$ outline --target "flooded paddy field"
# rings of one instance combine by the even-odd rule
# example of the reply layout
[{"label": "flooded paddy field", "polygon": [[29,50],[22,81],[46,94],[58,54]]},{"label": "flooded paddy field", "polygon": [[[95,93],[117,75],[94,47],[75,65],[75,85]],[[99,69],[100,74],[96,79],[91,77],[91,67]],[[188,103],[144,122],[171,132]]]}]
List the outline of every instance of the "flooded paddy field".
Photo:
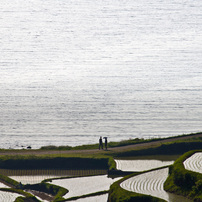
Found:
[{"label": "flooded paddy field", "polygon": [[20,196],[22,196],[16,193],[7,192],[3,191],[0,191],[0,201],[5,202],[11,202],[15,201],[16,198]]},{"label": "flooded paddy field", "polygon": [[41,182],[46,179],[51,178],[55,178],[60,176],[43,175],[34,175],[32,176],[9,176],[10,178],[22,183],[23,184],[36,184]]},{"label": "flooded paddy field", "polygon": [[134,192],[142,194],[151,195],[155,197],[161,198],[169,202],[177,202],[181,201],[185,202],[189,202],[191,201],[183,197],[168,193],[169,192],[164,191],[163,186],[163,185],[165,181],[168,176],[168,168],[164,168],[164,169],[157,170],[149,172],[133,177],[132,177],[127,180],[126,180],[120,184],[123,189]]},{"label": "flooded paddy field", "polygon": [[139,172],[149,170],[160,167],[171,165],[175,162],[173,161],[168,161],[152,160],[115,160],[116,162],[117,168],[118,170],[127,171],[134,171]]},{"label": "flooded paddy field", "polygon": [[[15,201],[16,198],[22,195],[20,195],[20,194],[3,191],[0,191],[0,201],[3,202],[11,202]],[[0,182],[0,188],[10,188],[8,186]]]},{"label": "flooded paddy field", "polygon": [[39,170],[20,170],[4,169],[0,169],[1,174],[4,175],[8,176],[13,179],[24,184],[32,184],[39,183],[44,180],[46,179],[55,178],[78,176],[95,175],[107,174],[107,170]]},{"label": "flooded paddy field", "polygon": [[126,171],[130,171],[139,172],[148,170],[165,166],[172,165],[174,162],[179,156],[180,155],[149,155],[147,156],[143,156],[129,157],[117,159],[115,159],[116,164],[116,168],[119,170]]},{"label": "flooded paddy field", "polygon": [[69,190],[69,191],[64,197],[64,198],[68,198],[76,196],[81,196],[87,194],[93,193],[106,190],[109,190],[110,185],[116,181],[120,179],[121,178],[114,178],[116,179],[108,178],[107,175],[103,175],[101,176],[82,177],[76,178],[64,179],[52,180],[52,182],[51,183],[65,188]]},{"label": "flooded paddy field", "polygon": [[202,173],[202,152],[198,152],[192,155],[192,156],[185,160],[183,164],[184,164],[185,169],[190,170],[196,172]]},{"label": "flooded paddy field", "polygon": [[10,188],[8,186],[0,182],[0,188]]},{"label": "flooded paddy field", "polygon": [[102,202],[100,201],[104,202],[107,201],[108,197],[108,194],[104,194],[99,196],[88,197],[76,200],[72,200],[72,202],[74,201],[77,202]]}]

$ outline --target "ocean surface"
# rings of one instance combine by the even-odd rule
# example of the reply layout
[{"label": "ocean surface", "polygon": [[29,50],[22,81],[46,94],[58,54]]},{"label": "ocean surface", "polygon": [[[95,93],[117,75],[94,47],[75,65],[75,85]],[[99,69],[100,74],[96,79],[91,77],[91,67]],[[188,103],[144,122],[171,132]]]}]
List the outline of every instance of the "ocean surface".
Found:
[{"label": "ocean surface", "polygon": [[202,131],[202,0],[194,0],[107,0],[1,0],[0,9],[0,134],[1,148],[23,148],[29,146],[36,148],[47,145],[68,145],[72,146],[93,143],[98,143],[99,136],[107,136],[110,141],[118,141],[131,138],[141,138],[164,137]]}]

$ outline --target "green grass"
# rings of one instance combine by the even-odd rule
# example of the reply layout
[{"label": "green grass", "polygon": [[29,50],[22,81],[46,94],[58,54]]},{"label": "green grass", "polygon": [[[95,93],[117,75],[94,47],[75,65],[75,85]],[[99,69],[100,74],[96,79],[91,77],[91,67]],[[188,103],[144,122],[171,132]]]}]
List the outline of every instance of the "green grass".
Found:
[{"label": "green grass", "polygon": [[16,188],[19,184],[20,183],[4,175],[0,174],[0,181],[4,183],[9,185],[10,186],[15,188],[15,186]]},{"label": "green grass", "polygon": [[[130,178],[144,173],[149,172],[149,171],[144,171],[146,172],[141,172],[132,174],[127,176],[112,184],[110,187],[109,193],[108,202],[131,202],[135,201],[142,202],[165,202],[165,200],[155,197],[153,197],[149,195],[145,195],[133,192],[128,191],[122,188],[121,188],[120,184],[124,181]],[[152,171],[160,169],[159,167],[158,169],[155,169],[149,170]],[[161,167],[164,168],[166,167]]]},{"label": "green grass", "polygon": [[183,163],[186,159],[193,155],[196,152],[202,152],[202,150],[196,150],[194,151],[190,151],[186,153],[176,160],[174,164],[169,168],[169,176],[166,181],[164,185],[164,189],[167,191],[181,195],[190,198],[195,201],[201,201],[202,197],[202,174],[190,171],[185,169]]},{"label": "green grass", "polygon": [[137,156],[156,155],[177,155],[175,154],[181,155],[191,150],[194,150],[202,148],[202,141],[191,140],[189,141],[184,141],[186,142],[178,141],[174,141],[166,143],[162,143],[156,146],[151,147],[147,147],[147,146],[143,149],[137,149],[135,148],[128,151],[127,151],[111,154],[115,157],[126,157]]},{"label": "green grass", "polygon": [[[109,142],[108,144],[108,148],[118,147],[131,145],[143,143],[147,143],[156,141],[174,139],[176,138],[190,136],[192,136],[194,137],[192,138],[190,137],[190,139],[186,141],[196,140],[197,142],[198,140],[202,141],[202,138],[197,138],[193,136],[200,134],[202,133],[192,133],[190,134],[185,134],[177,136],[175,136],[164,138],[150,138],[152,139],[137,138],[126,140],[125,140],[118,142]],[[100,144],[91,144],[89,145],[84,145],[72,147],[70,146],[54,146],[52,145],[41,147],[40,150],[85,150],[94,149],[98,149],[99,145]]]},{"label": "green grass", "polygon": [[[72,147],[70,146],[54,146],[52,145],[41,147],[40,150],[82,150],[97,149],[99,148],[99,144],[92,144],[88,145],[84,145]],[[109,148],[124,146],[140,143],[151,141],[153,140],[147,140],[143,139],[135,138],[136,139],[125,140],[118,142],[109,142],[108,145]],[[156,139],[152,139],[154,140]]]},{"label": "green grass", "polygon": [[39,156],[41,157],[35,156],[0,156],[0,168],[3,169],[32,169],[64,169],[68,170],[75,169],[105,169],[109,169],[114,166],[113,161],[113,160],[108,157],[96,158],[89,158],[69,157],[47,157]]},{"label": "green grass", "polygon": [[15,201],[16,202],[40,202],[36,197],[31,194],[26,192],[21,189],[9,188],[0,188],[1,191],[4,191],[13,193],[17,193],[21,195],[23,195],[18,197],[17,197]]},{"label": "green grass", "polygon": [[[43,154],[29,155],[26,154],[27,150],[1,150],[2,152],[6,151],[15,152],[16,154],[21,151],[21,155],[0,155],[0,169],[32,170],[37,169],[62,170],[60,169],[69,170],[80,170],[93,169],[116,170],[116,164],[113,157],[123,157],[153,155],[167,155],[182,154],[188,151],[202,148],[202,137],[194,137],[201,132],[196,134],[184,135],[174,137],[150,139],[146,140],[138,138],[119,142],[109,142],[109,148],[131,145],[137,145],[141,143],[146,143],[158,141],[158,143],[151,147],[147,145],[141,150],[134,147],[126,151],[121,152],[105,151],[100,151],[100,153],[78,153],[64,154],[62,153],[41,155]],[[202,190],[202,180],[198,175],[189,172],[185,172],[180,166],[176,167],[171,167],[170,169],[171,177],[168,178],[166,186],[165,186],[167,190],[182,194],[199,200],[201,198],[200,190]],[[134,201],[162,201],[164,200],[124,190],[119,187],[120,181],[115,183],[110,187],[109,196],[109,202]],[[34,151],[41,151],[45,150],[49,151],[54,150],[75,150],[98,149],[98,144],[93,144],[91,145],[86,145],[74,147],[64,146],[59,147],[51,146],[42,148],[38,150],[31,150]],[[65,191],[58,191],[59,195],[57,195],[53,188],[48,187],[44,188],[45,184],[41,183],[37,188],[38,190],[47,189],[48,194],[51,188],[56,195],[55,201],[61,201],[65,199],[61,198]],[[8,179],[4,176],[0,174],[0,179],[6,181],[15,187],[17,186],[18,182]],[[23,197],[18,197],[17,202],[24,201],[28,198],[35,200],[31,195]],[[187,139],[183,140],[177,140],[176,138],[182,137],[187,135]],[[167,143],[160,143],[164,140],[171,140]],[[183,184],[179,185],[182,179]],[[183,187],[184,183],[188,185]],[[174,164],[178,166],[178,163]]]},{"label": "green grass", "polygon": [[29,184],[23,186],[23,189],[27,189],[34,190],[47,193],[53,195],[54,197],[54,201],[57,201],[64,200],[63,196],[67,193],[68,193],[68,190],[62,187],[56,185],[50,184],[43,182],[42,183],[36,184],[31,185]]}]

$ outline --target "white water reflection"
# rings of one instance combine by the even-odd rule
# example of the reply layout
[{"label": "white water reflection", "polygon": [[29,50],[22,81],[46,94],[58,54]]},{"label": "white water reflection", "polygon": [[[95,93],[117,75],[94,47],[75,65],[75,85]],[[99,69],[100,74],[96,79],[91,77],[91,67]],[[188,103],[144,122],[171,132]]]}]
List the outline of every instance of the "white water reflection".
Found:
[{"label": "white water reflection", "polygon": [[190,170],[196,172],[202,173],[202,152],[198,152],[194,154],[183,162],[185,169]]},{"label": "white water reflection", "polygon": [[202,1],[182,0],[171,0],[167,1],[157,0],[95,0],[1,0],[0,9],[0,103],[0,128],[1,148],[25,148],[30,145],[35,148],[45,145],[77,145],[93,143],[97,143],[99,136],[109,135],[109,141],[117,141],[136,137],[145,138],[151,137],[179,135],[185,133],[201,131],[202,122],[201,118],[202,110],[201,100],[202,94],[202,23]]},{"label": "white water reflection", "polygon": [[115,160],[116,164],[118,170],[127,171],[134,171],[139,172],[149,170],[160,167],[171,165],[175,162],[173,161],[169,161],[151,160]]},{"label": "white water reflection", "polygon": [[65,188],[69,190],[69,191],[64,197],[64,198],[68,198],[76,196],[81,196],[87,194],[93,193],[106,190],[109,190],[111,184],[116,181],[122,178],[117,178],[113,179],[109,178],[105,175],[103,176],[98,176],[84,177],[76,178],[64,179],[52,180],[52,182],[51,183]]},{"label": "white water reflection", "polygon": [[183,197],[168,193],[169,192],[164,191],[163,186],[164,183],[168,176],[168,168],[158,170],[149,172],[133,177],[130,178],[121,183],[120,185],[122,188],[127,190],[130,191],[147,195],[151,195],[155,197],[161,198],[167,201],[172,202],[177,202],[181,201],[185,202],[189,202],[191,201]]},{"label": "white water reflection", "polygon": [[44,180],[50,178],[54,178],[61,177],[63,176],[49,175],[24,175],[20,176],[8,176],[11,178],[17,181],[22,183],[23,184],[35,184],[40,183]]},{"label": "white water reflection", "polygon": [[10,192],[0,191],[0,201],[11,202],[15,201],[16,198],[20,196],[22,196],[22,195],[15,193]]}]

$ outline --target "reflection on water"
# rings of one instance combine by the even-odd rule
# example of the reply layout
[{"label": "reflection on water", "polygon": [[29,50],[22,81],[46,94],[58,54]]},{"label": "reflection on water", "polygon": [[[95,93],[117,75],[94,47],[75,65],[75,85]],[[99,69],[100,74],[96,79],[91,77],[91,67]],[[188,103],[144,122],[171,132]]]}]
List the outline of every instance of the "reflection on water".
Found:
[{"label": "reflection on water", "polygon": [[201,117],[202,109],[201,105],[202,89],[202,59],[201,54],[202,38],[202,1],[180,0],[171,0],[167,1],[157,0],[127,0],[45,0],[1,0],[0,9],[0,53],[0,114],[0,128],[1,148],[25,148],[30,145],[35,149],[45,145],[77,145],[93,143],[97,143],[99,136],[108,136],[110,141],[119,141],[125,139],[140,137],[146,138],[179,135],[183,133],[197,132],[201,130]]},{"label": "reflection on water", "polygon": [[[70,191],[64,196],[64,198],[68,198],[76,196],[81,196],[87,194],[93,193],[105,190],[109,190],[110,185],[114,182],[122,178],[117,178],[113,179],[109,178],[105,175],[101,176],[96,176],[84,177],[76,178],[64,179],[52,180],[52,182],[51,183],[56,185],[64,187]],[[81,186],[82,185],[84,186]]]},{"label": "reflection on water", "polygon": [[167,161],[173,161],[177,160],[180,156],[181,155],[145,155],[143,156],[135,156],[129,157],[119,158],[122,160],[152,160]]},{"label": "reflection on water", "polygon": [[130,171],[139,172],[149,170],[160,167],[171,165],[175,162],[173,161],[168,161],[150,160],[115,160],[116,164],[116,168],[119,170],[126,171]]},{"label": "reflection on water", "polygon": [[194,154],[183,162],[185,169],[190,170],[194,172],[202,173],[202,152],[198,152]]},{"label": "reflection on water", "polygon": [[164,183],[168,176],[168,168],[163,168],[165,169],[162,169],[145,173],[137,176],[132,177],[124,181],[120,184],[123,189],[134,192],[149,195],[151,195],[155,197],[161,198],[167,201],[172,202],[176,202],[183,201],[190,202],[190,200],[186,199],[183,197],[168,193],[169,192],[164,191],[163,186]]}]

